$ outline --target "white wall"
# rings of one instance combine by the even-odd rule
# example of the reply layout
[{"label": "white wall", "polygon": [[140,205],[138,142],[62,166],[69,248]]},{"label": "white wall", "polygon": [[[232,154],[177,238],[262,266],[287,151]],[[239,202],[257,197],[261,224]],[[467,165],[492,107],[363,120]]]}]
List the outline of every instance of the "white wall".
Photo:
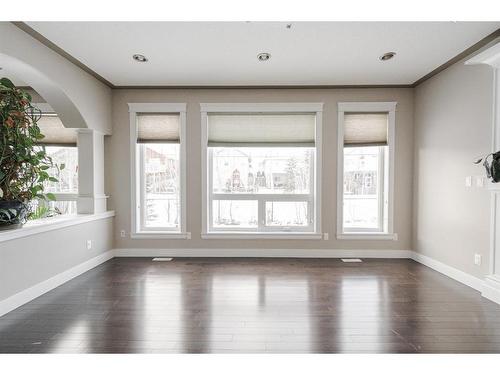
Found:
[{"label": "white wall", "polygon": [[[30,86],[36,91],[35,102],[39,102],[42,97],[58,114],[66,127],[77,128],[85,128],[96,130],[91,135],[99,138],[102,144],[102,134],[111,134],[111,89],[72,63],[9,22],[0,22],[0,65]],[[15,305],[26,301],[40,290],[44,290],[86,267],[95,262],[94,258],[103,259],[102,255],[113,248],[113,218],[108,218],[100,219],[11,240],[5,240],[0,232],[0,313],[7,311]],[[79,152],[86,152],[93,163],[85,172],[100,181],[104,178],[104,172],[99,162],[103,162],[103,156],[96,147],[80,148]],[[86,246],[87,239],[92,241],[92,249],[88,250]],[[93,199],[96,191],[92,190],[89,198]],[[85,171],[81,167],[80,175]],[[56,277],[58,281],[49,281]]]},{"label": "white wall", "polygon": [[84,71],[9,22],[0,22],[0,65],[36,90],[52,107],[58,114],[66,127],[87,128],[98,130],[106,134],[111,134],[111,89]]},{"label": "white wall", "polygon": [[[465,187],[465,176],[479,176],[484,175],[483,167],[472,164],[474,160],[490,151],[491,145],[493,77],[492,69],[487,66],[465,66],[462,60],[415,88],[415,156],[413,238],[413,250],[470,274],[479,277],[488,273],[490,200],[488,191],[484,188],[475,187],[469,188]],[[474,265],[474,252],[482,255],[483,261],[481,266]]]},{"label": "white wall", "polygon": [[[0,303],[7,298],[15,294],[46,280],[99,255],[104,253],[112,248],[113,217],[111,217],[54,230],[8,241],[0,242]],[[92,240],[92,249],[88,250],[86,246],[86,240]]]}]

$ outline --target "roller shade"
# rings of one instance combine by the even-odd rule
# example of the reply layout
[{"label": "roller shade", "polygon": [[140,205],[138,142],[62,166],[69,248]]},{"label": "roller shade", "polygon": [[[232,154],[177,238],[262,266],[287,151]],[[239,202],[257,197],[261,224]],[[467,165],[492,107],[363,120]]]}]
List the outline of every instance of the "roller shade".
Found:
[{"label": "roller shade", "polygon": [[68,146],[77,147],[77,130],[74,128],[66,128],[61,121],[57,115],[42,115],[40,119],[37,122],[41,132],[45,137],[37,142],[41,143],[39,144],[58,146]]},{"label": "roller shade", "polygon": [[387,145],[388,121],[388,113],[344,113],[344,146],[380,146]]},{"label": "roller shade", "polygon": [[137,143],[180,143],[180,114],[151,114],[137,114],[137,136],[138,134]]},{"label": "roller shade", "polygon": [[264,146],[268,145],[279,146],[305,146],[309,147],[315,145],[315,114],[208,114],[208,146]]}]

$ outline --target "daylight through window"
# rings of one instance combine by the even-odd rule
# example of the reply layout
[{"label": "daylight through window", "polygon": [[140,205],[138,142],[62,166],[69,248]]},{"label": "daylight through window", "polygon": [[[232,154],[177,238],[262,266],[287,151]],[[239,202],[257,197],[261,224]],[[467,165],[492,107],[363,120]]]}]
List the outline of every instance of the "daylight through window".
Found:
[{"label": "daylight through window", "polygon": [[272,114],[266,115],[238,114],[208,115],[208,160],[209,232],[314,232],[315,228],[314,214],[315,210],[315,114]]}]

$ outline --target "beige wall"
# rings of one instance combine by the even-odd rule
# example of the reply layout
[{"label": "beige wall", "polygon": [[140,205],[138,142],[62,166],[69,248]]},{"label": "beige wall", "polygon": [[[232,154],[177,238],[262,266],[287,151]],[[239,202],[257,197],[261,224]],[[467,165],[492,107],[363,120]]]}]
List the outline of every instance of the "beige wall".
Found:
[{"label": "beige wall", "polygon": [[[475,187],[465,188],[465,176],[477,176],[484,175],[483,168],[472,164],[475,159],[489,152],[491,145],[493,76],[492,68],[485,66],[466,66],[462,60],[415,88],[415,177],[414,194],[413,249],[425,255],[473,275],[480,276],[488,274],[490,201],[487,189]],[[483,260],[481,267],[474,265],[474,253],[482,254]]]},{"label": "beige wall", "polygon": [[[413,89],[407,89],[211,89],[157,89],[139,90],[119,89],[113,91],[113,135],[106,138],[106,191],[110,196],[109,203],[110,209],[116,210],[115,227],[115,248],[270,248],[298,249],[303,248],[326,249],[398,249],[407,250],[411,248],[411,232],[413,145]],[[201,102],[324,102],[323,130],[322,229],[330,234],[330,240],[204,240],[200,239],[201,227],[201,199],[200,106]],[[379,240],[373,241],[335,240],[336,214],[337,105],[338,101],[398,101],[396,120],[395,220],[395,230],[400,238],[396,241]],[[131,201],[130,194],[129,117],[127,102],[187,102],[187,230],[192,233],[192,240],[135,240],[129,238]],[[127,234],[126,238],[121,238],[118,233],[122,229],[126,230]]]}]

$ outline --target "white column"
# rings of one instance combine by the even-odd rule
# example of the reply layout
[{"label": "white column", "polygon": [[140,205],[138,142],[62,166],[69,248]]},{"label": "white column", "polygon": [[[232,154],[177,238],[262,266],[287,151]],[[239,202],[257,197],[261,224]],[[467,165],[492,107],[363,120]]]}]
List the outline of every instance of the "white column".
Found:
[{"label": "white column", "polygon": [[95,130],[87,129],[80,129],[78,132],[78,151],[79,175],[78,214],[85,214],[101,213],[106,211],[106,201],[107,197],[104,192],[104,134]]},{"label": "white column", "polygon": [[[489,188],[491,196],[490,244],[490,261],[489,274],[485,278],[482,291],[483,296],[500,304],[500,183],[496,184],[490,184]],[[491,66],[494,72],[493,76],[494,82],[493,86],[492,129],[492,152],[496,152],[500,150],[500,42],[477,55],[466,61],[466,65],[486,64]]]}]

